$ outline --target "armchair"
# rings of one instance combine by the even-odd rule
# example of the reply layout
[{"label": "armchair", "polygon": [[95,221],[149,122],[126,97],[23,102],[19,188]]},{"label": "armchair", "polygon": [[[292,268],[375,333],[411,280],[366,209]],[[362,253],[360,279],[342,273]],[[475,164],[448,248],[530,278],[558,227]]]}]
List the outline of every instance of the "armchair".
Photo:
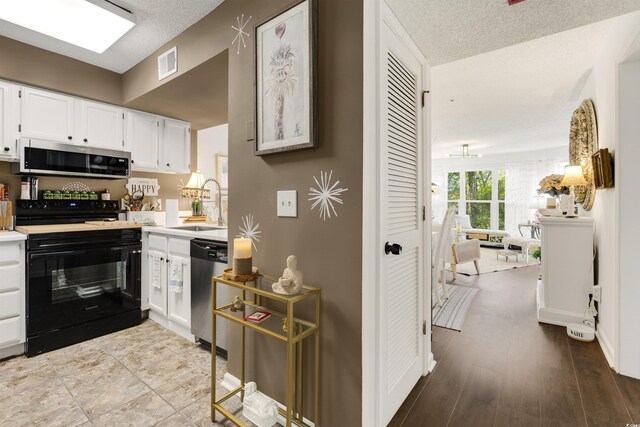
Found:
[{"label": "armchair", "polygon": [[473,261],[477,274],[480,274],[478,261],[481,257],[480,248],[480,242],[477,238],[455,243],[452,244],[452,259],[449,259],[454,281],[456,277],[456,268],[458,264],[462,264]]}]

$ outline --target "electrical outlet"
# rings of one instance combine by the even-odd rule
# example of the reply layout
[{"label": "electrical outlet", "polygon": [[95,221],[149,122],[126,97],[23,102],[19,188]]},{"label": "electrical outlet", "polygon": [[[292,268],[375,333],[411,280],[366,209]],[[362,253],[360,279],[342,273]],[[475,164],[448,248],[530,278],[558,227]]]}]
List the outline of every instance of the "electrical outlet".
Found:
[{"label": "electrical outlet", "polygon": [[601,285],[597,285],[592,287],[592,293],[594,301],[601,302],[602,292],[602,290]]}]

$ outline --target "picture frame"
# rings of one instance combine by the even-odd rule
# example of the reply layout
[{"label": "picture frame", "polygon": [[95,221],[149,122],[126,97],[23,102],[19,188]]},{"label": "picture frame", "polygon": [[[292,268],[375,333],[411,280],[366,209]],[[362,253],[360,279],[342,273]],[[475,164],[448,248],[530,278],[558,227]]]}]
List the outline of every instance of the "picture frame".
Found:
[{"label": "picture frame", "polygon": [[229,186],[228,156],[223,154],[216,154],[216,179],[220,185],[222,190],[227,190]]},{"label": "picture frame", "polygon": [[254,153],[256,156],[318,147],[317,68],[317,29],[316,18],[317,0],[297,0],[278,13],[255,25],[254,30],[255,41],[254,46],[254,115],[255,135]]}]

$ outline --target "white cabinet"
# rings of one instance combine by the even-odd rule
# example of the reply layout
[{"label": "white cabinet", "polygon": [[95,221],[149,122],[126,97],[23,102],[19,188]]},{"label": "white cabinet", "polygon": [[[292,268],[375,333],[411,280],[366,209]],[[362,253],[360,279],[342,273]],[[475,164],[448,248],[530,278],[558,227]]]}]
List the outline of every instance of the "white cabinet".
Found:
[{"label": "white cabinet", "polygon": [[186,122],[170,119],[163,119],[161,146],[162,159],[160,163],[160,169],[165,172],[178,173],[186,174],[190,172],[190,124]]},{"label": "white cabinet", "polygon": [[569,323],[581,323],[588,303],[588,296],[591,292],[594,280],[593,263],[593,241],[594,235],[592,218],[541,218],[541,252],[542,256],[541,273],[541,279],[538,283],[537,296],[538,321],[556,325],[565,326]]},{"label": "white cabinet", "polygon": [[123,133],[124,121],[124,110],[115,106],[79,99],[76,103],[74,143],[78,145],[116,150],[124,150],[124,137]]},{"label": "white cabinet", "polygon": [[0,82],[0,160],[13,160],[17,158],[17,142],[19,138],[19,108],[20,104],[18,95],[19,91],[19,87],[5,82]]},{"label": "white cabinet", "polygon": [[[153,320],[167,328],[189,339],[194,339],[191,333],[191,278],[190,255],[190,238],[168,237],[148,232],[143,238],[143,244],[146,254],[143,258],[143,282],[142,287],[146,290],[143,294],[143,309],[149,308],[149,317]],[[182,286],[171,287],[172,271],[181,271],[182,279]]]},{"label": "white cabinet", "polygon": [[69,143],[74,141],[74,98],[66,95],[25,87],[23,86],[21,96],[21,136],[24,138],[30,138]]},{"label": "white cabinet", "polygon": [[25,292],[24,241],[18,241],[0,242],[0,287],[0,358],[23,353],[25,338]]},{"label": "white cabinet", "polygon": [[127,150],[131,151],[132,161],[132,170],[137,171],[158,171],[159,163],[159,134],[160,118],[155,115],[134,111],[127,111],[126,116],[126,123],[127,129],[125,143]]}]

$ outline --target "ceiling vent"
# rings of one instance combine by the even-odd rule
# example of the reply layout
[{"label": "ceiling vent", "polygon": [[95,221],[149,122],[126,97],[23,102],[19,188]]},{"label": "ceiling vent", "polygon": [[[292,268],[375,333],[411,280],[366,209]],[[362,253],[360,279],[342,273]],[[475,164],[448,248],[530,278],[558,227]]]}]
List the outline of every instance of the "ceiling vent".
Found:
[{"label": "ceiling vent", "polygon": [[158,79],[161,80],[177,72],[177,47],[174,47],[169,50],[158,57]]}]

